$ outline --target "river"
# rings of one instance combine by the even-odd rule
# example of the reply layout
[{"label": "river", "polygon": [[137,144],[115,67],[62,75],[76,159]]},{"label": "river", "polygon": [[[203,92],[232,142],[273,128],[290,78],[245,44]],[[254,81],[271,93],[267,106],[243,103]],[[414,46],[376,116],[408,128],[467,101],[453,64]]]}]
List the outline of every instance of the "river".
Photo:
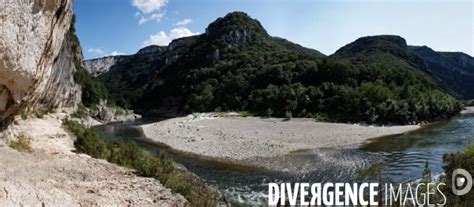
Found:
[{"label": "river", "polygon": [[[234,206],[245,206],[266,205],[266,196],[269,182],[326,182],[330,181],[337,182],[348,182],[355,181],[356,170],[368,166],[376,156],[382,160],[385,167],[384,180],[394,182],[406,182],[416,180],[420,178],[424,169],[425,162],[428,161],[430,170],[434,176],[443,172],[443,154],[462,150],[468,145],[474,143],[474,114],[457,116],[450,120],[440,122],[424,127],[420,130],[402,135],[377,138],[373,139],[359,149],[341,150],[327,149],[307,150],[293,153],[284,157],[269,161],[284,166],[292,166],[291,169],[302,169],[297,172],[275,172],[264,170],[244,170],[226,165],[205,161],[191,157],[169,153],[170,158],[183,165],[196,174],[207,180],[208,183],[218,188]],[[156,121],[145,119],[132,122],[106,125],[96,127],[106,138],[114,140],[136,140],[142,148],[154,152],[161,151],[168,152],[164,148],[148,143],[141,131],[135,126]]]}]

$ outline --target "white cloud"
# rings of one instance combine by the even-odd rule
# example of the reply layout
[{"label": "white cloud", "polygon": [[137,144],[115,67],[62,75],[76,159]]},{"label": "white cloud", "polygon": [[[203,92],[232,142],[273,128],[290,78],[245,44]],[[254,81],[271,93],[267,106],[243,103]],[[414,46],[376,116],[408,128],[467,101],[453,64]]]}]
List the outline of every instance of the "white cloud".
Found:
[{"label": "white cloud", "polygon": [[152,20],[159,21],[163,18],[165,14],[162,10],[163,7],[167,4],[168,0],[133,0],[131,4],[139,10],[140,11],[136,13],[135,16],[139,17],[139,24],[143,24]]},{"label": "white cloud", "polygon": [[143,16],[140,15],[139,25],[140,23],[140,25],[145,23],[148,22],[148,19]]},{"label": "white cloud", "polygon": [[136,7],[144,14],[148,14],[158,12],[166,5],[168,1],[166,0],[133,0],[132,3],[132,5]]},{"label": "white cloud", "polygon": [[143,46],[156,45],[164,46],[169,44],[171,41],[170,37],[163,31],[161,31],[154,35],[151,35],[149,39],[143,43]]},{"label": "white cloud", "polygon": [[124,55],[126,54],[121,52],[115,51],[114,51],[107,56],[117,56]]},{"label": "white cloud", "polygon": [[173,39],[182,38],[180,37],[185,37],[190,36],[197,35],[200,33],[195,33],[191,32],[188,28],[182,27],[177,27],[179,28],[175,28],[170,31],[170,35],[169,36]]},{"label": "white cloud", "polygon": [[154,35],[151,35],[149,39],[143,43],[143,46],[155,45],[164,46],[168,45],[172,40],[180,38],[190,36],[197,35],[200,33],[195,33],[184,27],[173,28],[168,34],[166,32],[162,31],[161,31]]},{"label": "white cloud", "polygon": [[105,53],[102,49],[98,48],[89,48],[88,50],[88,54],[89,53],[95,56],[99,56],[104,54]]},{"label": "white cloud", "polygon": [[182,20],[177,22],[173,25],[179,26],[183,26],[189,24],[193,22],[192,19],[184,19]]},{"label": "white cloud", "polygon": [[115,51],[109,53],[106,51],[100,48],[89,48],[87,51],[91,56],[95,58],[107,56],[113,56],[124,55],[126,54],[121,52]]},{"label": "white cloud", "polygon": [[139,24],[143,24],[149,22],[147,21],[151,21],[154,20],[158,22],[162,20],[161,19],[163,16],[164,18],[165,12],[161,12],[163,13],[156,13],[149,15],[144,16],[144,15],[139,14],[138,16],[140,17],[139,22]]}]

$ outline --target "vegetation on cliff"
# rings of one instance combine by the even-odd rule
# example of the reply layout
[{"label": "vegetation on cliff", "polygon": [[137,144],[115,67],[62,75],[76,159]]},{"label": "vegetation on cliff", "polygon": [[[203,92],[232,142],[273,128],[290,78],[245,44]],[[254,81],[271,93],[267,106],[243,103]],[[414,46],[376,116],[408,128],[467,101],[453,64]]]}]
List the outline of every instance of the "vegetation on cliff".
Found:
[{"label": "vegetation on cliff", "polygon": [[75,82],[81,86],[82,92],[81,100],[83,105],[90,107],[98,104],[101,99],[104,100],[108,98],[108,93],[103,83],[94,77],[85,70],[82,65],[82,51],[79,40],[75,32],[75,17],[74,15],[71,24],[67,37],[72,46],[72,50],[74,58],[74,63],[76,70],[74,77]]},{"label": "vegetation on cliff", "polygon": [[98,80],[94,77],[89,74],[84,68],[80,67],[78,67],[76,72],[74,75],[75,80],[82,88],[82,97],[81,95],[82,102],[85,106],[90,107],[99,104],[100,100],[103,100],[108,99],[108,94],[107,90],[103,84],[103,83]]}]

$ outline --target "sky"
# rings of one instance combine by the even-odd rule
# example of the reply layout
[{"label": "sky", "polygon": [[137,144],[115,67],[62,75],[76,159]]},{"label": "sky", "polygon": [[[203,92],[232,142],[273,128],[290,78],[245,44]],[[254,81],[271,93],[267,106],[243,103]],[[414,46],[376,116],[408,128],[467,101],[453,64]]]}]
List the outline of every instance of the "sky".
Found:
[{"label": "sky", "polygon": [[318,50],[327,55],[334,53],[337,49],[363,36],[386,34],[392,34],[404,37],[409,45],[426,45],[438,51],[459,51],[474,56],[474,0],[75,0],[74,9],[76,16],[76,28],[84,53],[85,58],[89,59],[112,55],[133,54],[146,45],[166,45],[175,38],[199,34],[204,32],[209,23],[233,11],[242,11],[248,13],[251,17],[259,20],[270,35],[284,38],[306,47]]}]

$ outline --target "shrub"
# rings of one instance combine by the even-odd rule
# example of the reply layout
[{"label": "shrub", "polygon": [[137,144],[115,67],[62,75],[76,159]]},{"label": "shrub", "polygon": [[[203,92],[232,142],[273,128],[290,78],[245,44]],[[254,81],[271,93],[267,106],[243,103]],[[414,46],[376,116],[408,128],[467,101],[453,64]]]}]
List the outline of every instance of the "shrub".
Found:
[{"label": "shrub", "polygon": [[28,116],[26,112],[22,112],[21,115],[20,115],[22,120],[26,120],[28,117]]},{"label": "shrub", "polygon": [[[48,108],[50,109],[38,111],[34,113],[35,116],[40,119],[43,119],[45,115],[53,113],[55,113],[55,109],[51,108]],[[22,117],[22,119],[24,118],[26,119],[27,117]],[[23,114],[21,115],[23,116]]]},{"label": "shrub", "polygon": [[474,175],[474,145],[469,145],[464,151],[455,153],[445,154],[443,158],[445,163],[444,169],[446,174],[445,181],[446,185],[445,192],[448,201],[447,206],[466,206],[474,204],[474,191],[471,190],[468,194],[462,196],[458,196],[454,195],[451,191],[452,181],[452,174],[455,169],[461,168],[466,170],[472,174],[470,175]]},{"label": "shrub", "polygon": [[269,117],[271,117],[273,113],[273,110],[271,108],[267,108],[266,112],[266,116]]},{"label": "shrub", "polygon": [[244,117],[248,117],[254,115],[248,111],[241,111],[237,113],[240,115],[238,116]]},{"label": "shrub", "polygon": [[44,118],[44,115],[46,115],[46,112],[36,112],[35,115],[37,118],[42,119]]},{"label": "shrub", "polygon": [[129,112],[125,109],[121,107],[116,105],[115,103],[111,103],[110,105],[109,103],[109,107],[114,108],[115,110],[115,116],[124,116],[129,115]]},{"label": "shrub", "polygon": [[63,124],[65,128],[72,132],[77,138],[74,144],[76,148],[77,152],[88,154],[94,158],[105,159],[108,157],[109,153],[107,145],[105,141],[95,130],[89,129],[81,125],[76,122],[65,120]]},{"label": "shrub", "polygon": [[25,152],[32,152],[31,145],[30,147],[30,142],[29,138],[28,138],[24,135],[19,135],[16,141],[11,141],[9,145],[12,148],[18,150],[16,151]]},{"label": "shrub", "polygon": [[156,155],[153,155],[139,147],[138,144],[132,141],[128,142],[117,141],[113,142],[108,142],[97,132],[93,129],[89,129],[78,123],[68,120],[63,120],[63,126],[77,137],[77,139],[74,144],[78,152],[84,153],[99,159],[104,159],[110,162],[136,170],[136,174],[146,177],[152,177],[157,179],[166,187],[172,189],[173,192],[182,194],[190,202],[192,206],[208,206],[215,205],[217,198],[215,193],[207,187],[204,183],[197,181],[193,175],[185,171],[176,168],[174,162],[167,158],[164,154],[160,153]]},{"label": "shrub", "polygon": [[470,100],[465,101],[464,105],[467,106],[474,106],[474,99]]},{"label": "shrub", "polygon": [[318,122],[330,122],[330,119],[328,115],[324,113],[317,113],[311,117],[313,118],[313,119]]},{"label": "shrub", "polygon": [[90,115],[88,109],[84,105],[80,104],[78,107],[78,109],[72,114],[71,115],[72,117],[79,118],[84,118]]}]

